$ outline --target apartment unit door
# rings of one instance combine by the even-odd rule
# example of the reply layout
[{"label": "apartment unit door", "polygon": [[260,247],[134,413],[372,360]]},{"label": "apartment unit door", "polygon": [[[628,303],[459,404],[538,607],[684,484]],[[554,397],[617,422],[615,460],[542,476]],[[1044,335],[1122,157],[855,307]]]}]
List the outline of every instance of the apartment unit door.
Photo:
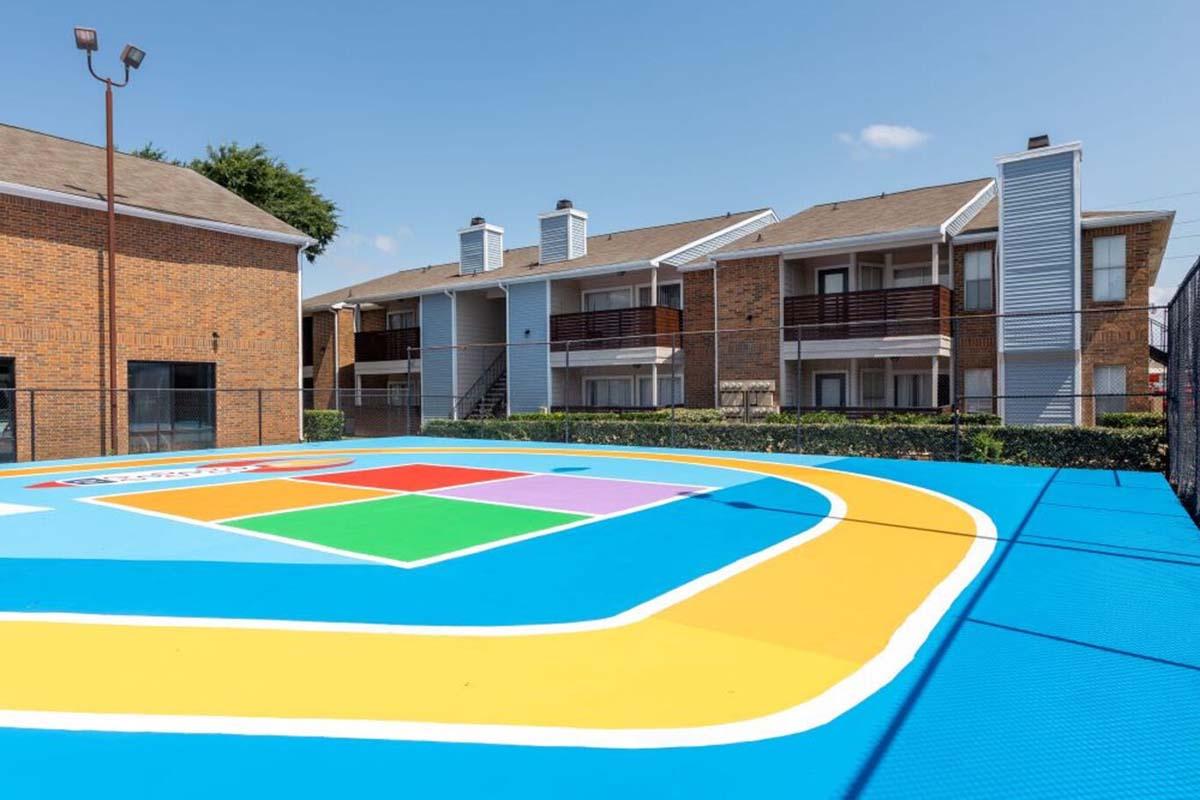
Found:
[{"label": "apartment unit door", "polygon": [[[128,380],[129,452],[134,453],[213,448],[216,442],[216,404],[215,364],[199,362],[132,362],[128,363]],[[241,397],[234,395],[230,400],[246,404],[251,402],[248,394]],[[248,408],[238,410],[249,414]]]},{"label": "apartment unit door", "polygon": [[16,452],[15,432],[16,418],[16,400],[15,363],[12,358],[0,358],[0,462],[10,462],[15,460]]},{"label": "apartment unit door", "polygon": [[846,375],[842,373],[819,373],[815,376],[815,400],[817,406],[824,408],[844,407],[846,403]]}]

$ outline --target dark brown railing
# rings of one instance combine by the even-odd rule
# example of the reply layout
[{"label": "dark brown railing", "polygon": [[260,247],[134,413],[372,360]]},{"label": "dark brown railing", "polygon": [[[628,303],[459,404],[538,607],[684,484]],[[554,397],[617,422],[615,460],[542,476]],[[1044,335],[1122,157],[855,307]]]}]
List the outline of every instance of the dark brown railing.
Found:
[{"label": "dark brown railing", "polygon": [[570,341],[572,350],[585,350],[656,346],[671,347],[672,335],[680,332],[682,312],[678,309],[662,306],[643,306],[645,307],[559,314],[550,317],[552,349],[557,351],[566,350],[566,342]]},{"label": "dark brown railing", "polygon": [[802,340],[821,340],[912,335],[950,335],[951,291],[942,285],[923,286],[818,295],[793,296],[784,299],[784,319],[786,340],[793,341],[798,337],[794,326],[803,326]]},{"label": "dark brown railing", "polygon": [[355,361],[397,361],[407,359],[410,353],[412,358],[419,358],[420,327],[412,327],[381,331],[355,333]]}]

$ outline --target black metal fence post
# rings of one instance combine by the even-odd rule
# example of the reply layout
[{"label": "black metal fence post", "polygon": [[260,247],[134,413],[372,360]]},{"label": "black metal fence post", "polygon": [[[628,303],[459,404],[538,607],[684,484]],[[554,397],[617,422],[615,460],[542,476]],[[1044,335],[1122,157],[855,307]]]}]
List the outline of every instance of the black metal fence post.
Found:
[{"label": "black metal fence post", "polygon": [[958,364],[958,318],[951,318],[950,382],[954,389],[951,399],[952,407],[954,442],[955,461],[961,461],[961,444],[960,411],[962,404],[963,388],[959,379]]},{"label": "black metal fence post", "polygon": [[797,324],[796,329],[797,352],[796,357],[796,376],[794,384],[794,403],[796,420],[795,441],[796,452],[801,454],[803,442],[802,438],[801,413],[802,369],[802,326]]},{"label": "black metal fence post", "polygon": [[411,384],[412,378],[411,365],[411,345],[406,345],[405,398],[405,436],[412,435],[411,428],[411,405],[412,389]]},{"label": "black metal fence post", "polygon": [[[570,351],[571,339],[565,340],[565,361],[563,394],[564,422],[564,442],[569,444],[571,440],[570,419],[570,403],[569,396],[571,383],[570,378]],[[553,386],[549,387],[551,396],[551,405],[553,398]]]},{"label": "black metal fence post", "polygon": [[674,447],[675,441],[676,407],[680,399],[676,395],[676,378],[677,333],[672,333],[671,346],[671,373],[670,390],[671,404],[669,430],[669,446]]},{"label": "black metal fence post", "polygon": [[[33,461],[37,459],[36,451],[37,445],[36,401],[36,390],[30,389],[30,460]],[[16,419],[15,396],[14,394],[13,423],[15,432],[15,425]],[[15,436],[14,438],[14,447],[15,445]]]},{"label": "black metal fence post", "polygon": [[263,391],[261,388],[257,390],[257,404],[258,426],[258,445],[261,446],[264,444],[263,431]]}]

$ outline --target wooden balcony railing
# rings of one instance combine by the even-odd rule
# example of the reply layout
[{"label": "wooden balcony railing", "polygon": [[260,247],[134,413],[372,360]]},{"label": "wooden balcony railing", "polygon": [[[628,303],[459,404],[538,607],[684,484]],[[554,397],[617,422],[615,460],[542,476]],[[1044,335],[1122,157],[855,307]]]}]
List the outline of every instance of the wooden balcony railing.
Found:
[{"label": "wooden balcony railing", "polygon": [[682,347],[681,338],[671,336],[681,331],[682,313],[679,309],[662,306],[646,306],[633,308],[571,313],[553,315],[550,320],[552,349],[558,351],[566,350],[566,342],[570,341],[571,350],[613,349],[635,347],[671,347],[673,337],[677,346]]},{"label": "wooden balcony railing", "polygon": [[785,334],[787,340],[795,341],[797,336],[796,326],[802,326],[801,337],[803,341],[921,335],[950,335],[951,290],[941,285],[922,286],[818,295],[793,296],[784,299],[784,324],[788,327]]},{"label": "wooden balcony railing", "polygon": [[365,362],[372,361],[400,361],[410,357],[419,359],[420,335],[420,327],[410,327],[391,330],[355,333],[355,361]]}]

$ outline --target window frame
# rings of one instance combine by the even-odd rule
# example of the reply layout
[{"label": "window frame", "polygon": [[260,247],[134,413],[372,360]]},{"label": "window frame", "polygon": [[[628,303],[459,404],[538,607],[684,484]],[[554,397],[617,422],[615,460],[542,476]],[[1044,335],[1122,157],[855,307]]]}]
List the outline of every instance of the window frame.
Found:
[{"label": "window frame", "polygon": [[[964,311],[990,311],[994,310],[995,268],[994,249],[983,249],[969,250],[964,253],[963,276],[964,281],[963,290],[962,307]],[[971,269],[972,263],[982,260],[981,256],[986,256],[986,277],[971,277]],[[985,283],[987,287],[986,297],[983,296],[980,284]],[[974,284],[976,289],[973,303],[971,289]]]},{"label": "window frame", "polygon": [[[967,413],[992,413],[994,406],[993,399],[995,395],[995,376],[993,371],[989,366],[980,368],[968,368],[963,370],[963,411]],[[988,398],[980,397],[969,388],[969,378],[970,374],[985,374],[987,378],[988,394],[992,396]]]},{"label": "window frame", "polygon": [[[637,396],[636,397],[637,388],[633,375],[595,375],[582,377],[581,406],[587,408],[636,408]],[[589,384],[603,382],[619,381],[625,383],[628,387],[629,404],[620,406],[609,405],[603,406],[590,403]]]},{"label": "window frame", "polygon": [[[1091,241],[1092,251],[1092,302],[1124,302],[1128,294],[1128,277],[1127,238],[1125,233],[1093,237]],[[1112,256],[1112,245],[1118,241],[1121,245],[1117,250],[1120,254],[1120,266],[1107,265],[1100,267],[1099,248],[1100,243],[1106,244],[1106,256]],[[1111,289],[1116,271],[1120,274],[1119,287],[1119,296],[1109,296],[1107,291]],[[1100,289],[1103,284],[1107,293],[1102,296]],[[1105,276],[1103,283],[1099,279],[1103,272]]]},{"label": "window frame", "polygon": [[[1101,414],[1110,413],[1122,413],[1128,410],[1128,382],[1129,372],[1127,364],[1094,364],[1092,368],[1092,391],[1094,416],[1098,419]],[[1121,393],[1100,393],[1098,387],[1100,370],[1120,370],[1122,389]],[[1102,394],[1112,394],[1112,396],[1099,396]]]},{"label": "window frame", "polygon": [[[402,309],[398,310],[393,310],[385,312],[385,330],[403,330],[417,327],[416,321],[417,315],[415,311],[410,309]],[[392,326],[392,320],[393,316],[400,316],[405,315],[411,318],[414,324],[397,327]]]}]

